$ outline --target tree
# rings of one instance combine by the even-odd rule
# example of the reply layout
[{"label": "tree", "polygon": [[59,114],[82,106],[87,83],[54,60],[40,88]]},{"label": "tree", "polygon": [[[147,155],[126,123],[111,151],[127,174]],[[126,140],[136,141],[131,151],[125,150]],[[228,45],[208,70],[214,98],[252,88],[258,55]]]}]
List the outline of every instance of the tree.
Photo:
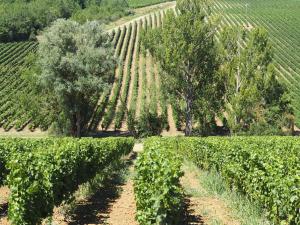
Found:
[{"label": "tree", "polygon": [[[214,111],[206,107],[214,107],[216,111],[222,99],[220,94],[222,87],[218,76],[216,72],[218,67],[215,39],[216,28],[217,24],[215,18],[211,16],[209,6],[206,1],[192,0],[181,0],[177,2],[177,6],[180,13],[176,16],[171,12],[168,13],[161,28],[146,31],[143,35],[143,44],[160,63],[164,73],[162,72],[163,88],[167,89],[168,94],[185,103],[184,109],[185,115],[185,134],[188,136],[192,134],[194,120],[197,115],[201,124],[204,121],[207,113]],[[208,104],[208,102],[215,102],[216,104]]]},{"label": "tree", "polygon": [[245,29],[237,28],[225,28],[221,35],[220,46],[220,55],[222,58],[222,65],[220,68],[220,73],[224,77],[226,90],[224,98],[226,105],[226,112],[228,116],[228,120],[231,133],[243,131],[248,131],[253,127],[260,125],[278,127],[285,124],[280,124],[286,116],[292,114],[292,110],[286,88],[275,79],[277,75],[272,62],[273,58],[273,51],[266,31],[260,28],[257,28],[250,31]]},{"label": "tree", "polygon": [[89,120],[95,103],[99,94],[107,88],[111,80],[115,65],[115,61],[113,55],[113,48],[110,43],[108,35],[103,31],[101,25],[96,22],[90,22],[80,26],[77,22],[59,19],[49,28],[45,32],[39,46],[37,63],[40,68],[41,73],[36,75],[36,82],[42,93],[52,97],[54,106],[60,114],[55,117],[60,126],[67,128],[70,134],[80,137]]}]

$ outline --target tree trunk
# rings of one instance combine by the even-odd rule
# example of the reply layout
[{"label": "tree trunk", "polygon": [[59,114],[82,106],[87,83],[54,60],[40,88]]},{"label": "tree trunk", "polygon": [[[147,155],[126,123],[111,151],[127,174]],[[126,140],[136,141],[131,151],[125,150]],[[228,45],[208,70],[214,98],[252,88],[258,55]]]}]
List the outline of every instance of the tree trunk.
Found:
[{"label": "tree trunk", "polygon": [[77,118],[76,123],[76,137],[80,138],[81,136],[81,117],[80,112],[77,112],[76,115],[76,120]]},{"label": "tree trunk", "polygon": [[185,136],[191,136],[192,132],[192,104],[193,106],[192,91],[190,87],[188,90],[188,92],[186,98],[186,123],[185,132]]}]

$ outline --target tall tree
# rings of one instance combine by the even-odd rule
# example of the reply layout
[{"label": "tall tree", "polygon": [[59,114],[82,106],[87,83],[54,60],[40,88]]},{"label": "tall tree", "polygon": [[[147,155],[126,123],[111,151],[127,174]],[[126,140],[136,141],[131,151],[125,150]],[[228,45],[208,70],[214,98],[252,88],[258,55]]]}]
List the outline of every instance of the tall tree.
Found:
[{"label": "tall tree", "polygon": [[154,55],[160,63],[164,73],[162,72],[164,87],[170,95],[174,96],[176,99],[181,100],[185,103],[184,109],[185,115],[185,133],[188,137],[192,132],[195,116],[199,116],[198,120],[202,121],[212,110],[207,109],[213,105],[207,103],[213,101],[219,103],[221,99],[219,94],[221,89],[220,81],[216,71],[218,67],[217,58],[217,52],[215,42],[215,36],[217,24],[215,18],[211,16],[208,3],[202,0],[181,0],[176,3],[179,11],[177,17],[173,12],[169,12],[164,20],[163,26],[159,28],[151,30],[147,30],[143,37],[144,46]]},{"label": "tall tree", "polygon": [[61,19],[56,21],[50,28],[46,30],[40,43],[38,53],[38,63],[41,73],[36,76],[37,83],[43,93],[52,96],[54,107],[58,109],[61,113],[56,118],[56,123],[63,123],[66,119],[66,124],[60,126],[66,126],[72,135],[79,137],[86,126],[89,120],[96,97],[108,86],[115,66],[115,61],[113,55],[113,48],[110,43],[108,35],[103,31],[101,25],[96,22],[91,22],[81,25],[75,22]]},{"label": "tall tree", "polygon": [[232,133],[249,130],[251,126],[263,123],[280,127],[279,121],[282,121],[287,114],[292,114],[292,110],[290,106],[290,102],[287,95],[287,90],[276,80],[276,73],[272,62],[273,58],[273,51],[266,31],[260,28],[256,28],[250,31],[245,29],[237,28],[225,28],[221,35],[220,46],[220,55],[222,58],[222,65],[219,72],[224,76],[226,90],[225,93],[226,111],[228,116],[229,126]]}]

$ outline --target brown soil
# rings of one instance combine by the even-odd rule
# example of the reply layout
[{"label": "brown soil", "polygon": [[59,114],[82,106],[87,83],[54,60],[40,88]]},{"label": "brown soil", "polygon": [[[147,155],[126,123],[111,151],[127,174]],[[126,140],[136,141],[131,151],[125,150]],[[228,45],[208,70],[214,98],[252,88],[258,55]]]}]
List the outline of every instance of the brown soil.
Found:
[{"label": "brown soil", "polygon": [[147,92],[146,97],[146,104],[149,105],[151,100],[150,95],[150,91],[152,79],[152,73],[151,75],[153,63],[152,62],[152,57],[149,52],[147,52],[146,61],[146,82],[147,82],[146,86],[146,90],[143,90]]},{"label": "brown soil", "polygon": [[7,186],[3,186],[1,187],[0,188],[0,206],[1,208],[1,204],[7,203],[9,195],[9,191],[10,192],[8,187]]},{"label": "brown soil", "polygon": [[117,225],[138,225],[138,224],[135,219],[136,210],[136,206],[134,198],[133,184],[133,180],[129,180],[126,184],[121,187],[122,191],[122,192],[119,198],[115,201],[110,210],[110,212],[108,216],[108,221],[107,219],[108,224]]},{"label": "brown soil", "polygon": [[196,214],[203,214],[203,212],[207,212],[201,216],[203,220],[203,224],[210,224],[210,221],[215,218],[219,221],[224,225],[240,225],[240,222],[233,217],[230,213],[230,210],[223,201],[215,197],[207,196],[207,191],[202,187],[195,171],[191,171],[190,169],[185,166],[184,169],[185,174],[181,181],[183,188],[194,191],[198,193],[201,193],[200,196],[189,196],[191,210]]},{"label": "brown soil", "polygon": [[156,93],[157,97],[156,95],[157,101],[157,111],[158,115],[161,115],[162,113],[162,109],[160,103],[161,88],[160,83],[158,68],[158,66],[156,62],[155,61],[154,67],[155,81],[156,91],[157,89]]},{"label": "brown soil", "polygon": [[7,186],[4,186],[0,187],[0,224],[3,225],[7,225],[9,224],[7,216],[8,204],[8,199],[10,191],[9,190]]},{"label": "brown soil", "polygon": [[145,60],[142,53],[141,52],[139,56],[138,69],[139,70],[138,73],[139,76],[138,81],[138,94],[137,103],[136,116],[139,117],[141,112],[141,103],[142,99],[143,85],[143,70],[144,60]]},{"label": "brown soil", "polygon": [[43,131],[38,128],[37,128],[33,131],[30,130],[28,126],[26,126],[22,131],[18,131],[13,128],[11,130],[7,131],[6,131],[2,128],[0,128],[0,137],[24,137],[28,138],[32,137],[33,138],[45,137],[49,134],[48,133],[47,131]]}]

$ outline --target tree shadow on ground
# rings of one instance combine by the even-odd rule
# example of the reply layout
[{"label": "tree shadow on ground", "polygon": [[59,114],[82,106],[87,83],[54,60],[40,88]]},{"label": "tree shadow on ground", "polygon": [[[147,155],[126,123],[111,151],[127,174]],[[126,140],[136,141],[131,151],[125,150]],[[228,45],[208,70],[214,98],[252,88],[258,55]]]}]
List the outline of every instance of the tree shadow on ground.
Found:
[{"label": "tree shadow on ground", "polygon": [[85,135],[88,137],[98,138],[107,137],[128,137],[132,136],[131,132],[127,131],[120,131],[116,130],[118,131],[99,131],[89,132]]},{"label": "tree shadow on ground", "polygon": [[8,213],[8,203],[6,202],[7,203],[0,204],[0,218],[6,217]]},{"label": "tree shadow on ground", "polygon": [[180,224],[185,225],[205,225],[203,217],[196,212],[195,211],[192,207],[193,207],[192,202],[191,204],[190,197],[192,196],[185,195],[184,198],[184,204],[183,219]]},{"label": "tree shadow on ground", "polygon": [[121,186],[125,184],[124,177],[120,171],[128,170],[128,168],[132,165],[133,161],[136,157],[136,153],[132,153],[127,159],[125,159],[116,172],[112,173],[105,181],[103,186],[97,190],[95,194],[88,199],[84,201],[77,203],[75,210],[73,213],[71,222],[69,222],[70,225],[87,224],[106,224],[106,219],[107,221],[110,211],[111,207],[119,196],[122,190]]}]

